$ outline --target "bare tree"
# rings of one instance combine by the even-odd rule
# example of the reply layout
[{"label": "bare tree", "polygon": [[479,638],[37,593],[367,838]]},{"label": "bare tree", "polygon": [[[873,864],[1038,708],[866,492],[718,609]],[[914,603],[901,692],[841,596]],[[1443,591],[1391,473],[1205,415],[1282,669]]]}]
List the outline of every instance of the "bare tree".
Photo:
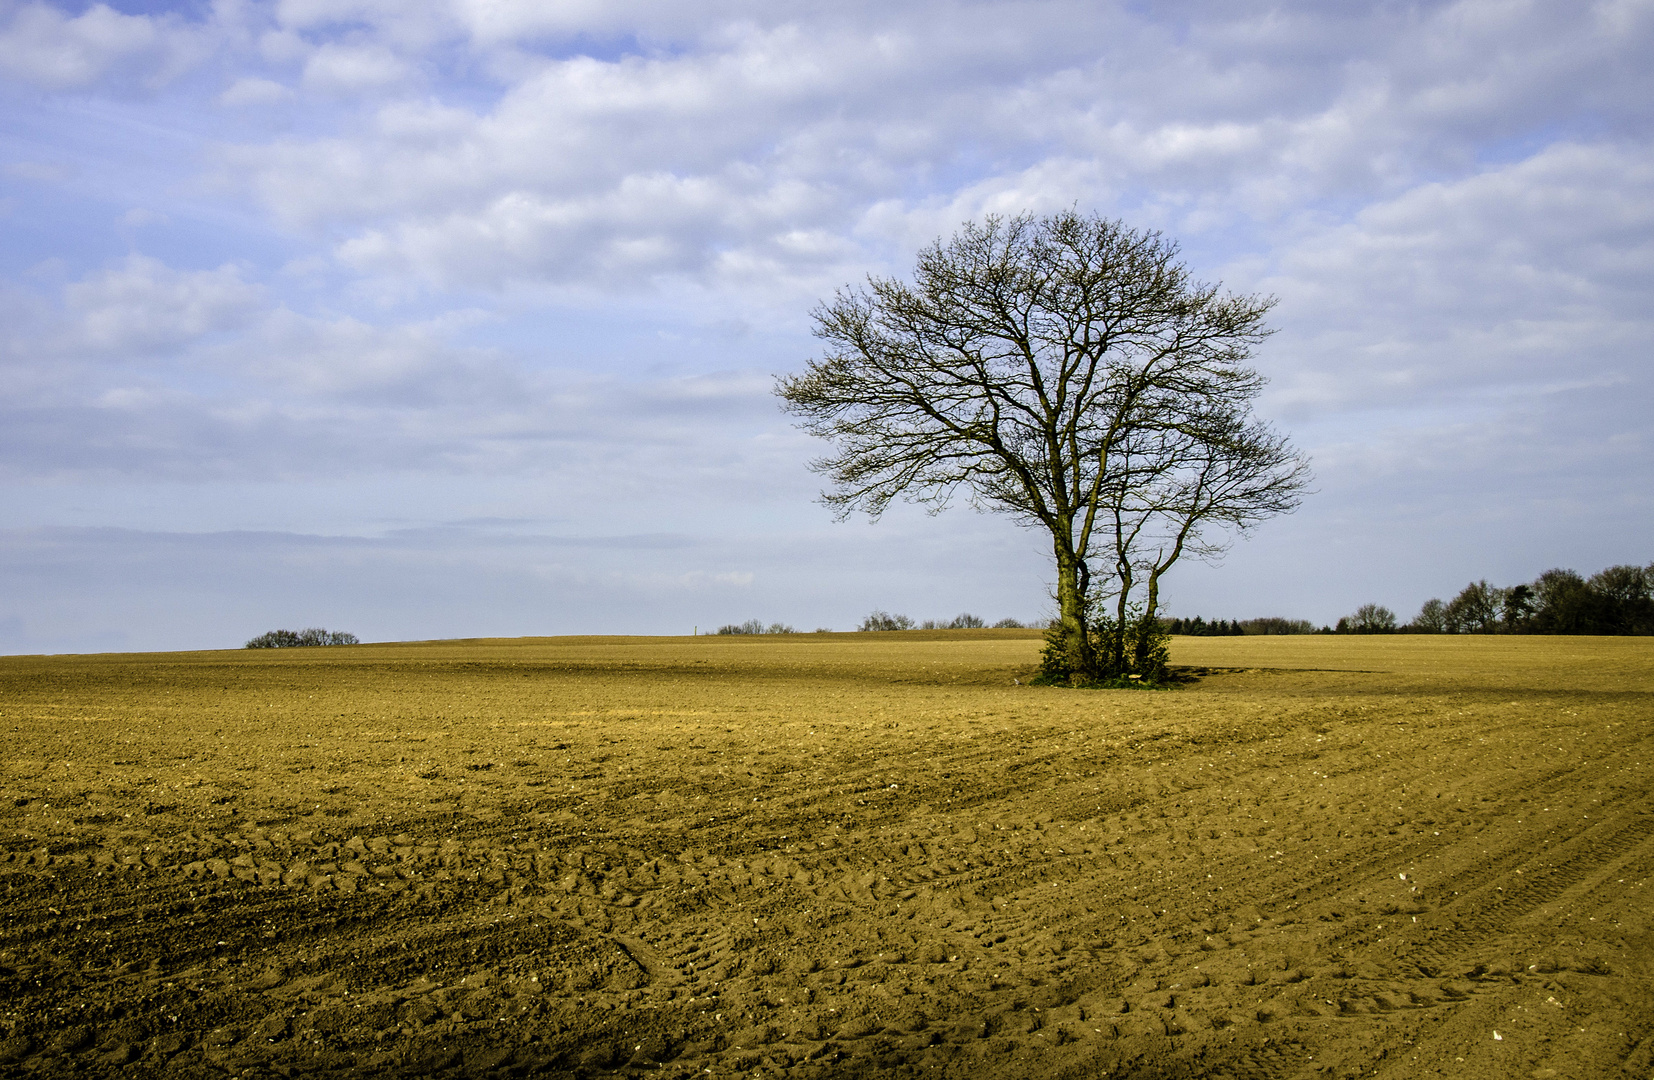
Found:
[{"label": "bare tree", "polygon": [[[1142,670],[1155,635],[1142,632],[1157,619],[1161,577],[1185,554],[1212,560],[1227,548],[1229,536],[1206,531],[1215,524],[1241,533],[1263,517],[1295,508],[1307,478],[1307,467],[1282,437],[1250,417],[1250,403],[1263,381],[1254,375],[1251,379],[1208,388],[1203,398],[1161,402],[1161,413],[1141,410],[1114,454],[1118,467],[1114,481],[1104,487],[1113,549],[1112,577],[1104,581],[1098,600],[1113,597],[1114,617],[1098,621],[1105,670]],[[1139,609],[1133,614],[1134,587],[1143,584]]]},{"label": "bare tree", "polygon": [[1618,634],[1646,634],[1654,632],[1654,566],[1617,565],[1606,569],[1592,576],[1587,583],[1590,589],[1600,600],[1601,615],[1599,632]]},{"label": "bare tree", "polygon": [[913,620],[907,616],[902,614],[892,615],[880,609],[876,609],[865,618],[857,629],[864,632],[906,630],[914,628],[915,624]]},{"label": "bare tree", "polygon": [[1448,631],[1448,624],[1446,614],[1446,605],[1438,598],[1431,598],[1423,604],[1419,613],[1413,618],[1412,627],[1419,631],[1433,633],[1443,633]]},{"label": "bare tree", "polygon": [[1396,630],[1397,620],[1393,611],[1381,605],[1369,603],[1360,606],[1348,620],[1351,630],[1356,633],[1388,633]]},{"label": "bare tree", "polygon": [[1161,576],[1184,553],[1213,556],[1225,546],[1205,531],[1212,526],[1240,529],[1296,506],[1308,478],[1307,465],[1281,438],[1249,416],[1263,379],[1244,363],[1267,334],[1268,298],[1229,295],[1191,280],[1171,240],[1098,217],[1066,212],[1047,217],[989,218],[921,251],[912,283],[872,276],[864,288],[842,290],[812,313],[826,352],[800,375],[778,378],[777,392],[806,431],[833,441],[834,451],[813,465],[833,483],[823,500],[843,517],[859,509],[876,518],[898,496],[941,510],[963,488],[977,508],[1001,511],[1048,534],[1053,550],[1062,642],[1071,671],[1099,674],[1100,660],[1089,625],[1100,597],[1113,597],[1119,619],[1153,620]]},{"label": "bare tree", "polygon": [[1447,605],[1443,612],[1446,628],[1452,633],[1492,633],[1497,629],[1504,600],[1504,590],[1491,586],[1485,579],[1470,584]]}]

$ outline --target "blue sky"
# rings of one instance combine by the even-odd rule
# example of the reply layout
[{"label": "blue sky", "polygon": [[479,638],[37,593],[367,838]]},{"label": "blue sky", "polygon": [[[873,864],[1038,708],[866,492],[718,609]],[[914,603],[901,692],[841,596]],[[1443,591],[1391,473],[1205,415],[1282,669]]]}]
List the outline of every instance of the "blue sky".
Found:
[{"label": "blue sky", "polygon": [[322,625],[377,639],[596,632],[682,633],[749,618],[847,630],[874,606],[922,617],[1036,617],[1049,612],[1047,550],[1038,535],[964,507],[837,524],[815,501],[814,447],[776,409],[771,380],[817,355],[807,313],[817,301],[869,273],[904,274],[919,247],[985,214],[1081,207],[1175,236],[1198,277],[1280,298],[1258,366],[1272,380],[1259,409],[1314,459],[1316,494],[1234,546],[1221,564],[1183,566],[1167,587],[1172,614],[1334,619],[1371,600],[1406,616],[1477,577],[1510,584],[1554,567],[1650,561],[1654,336],[1654,3],[801,3],[722,0],[692,5],[495,0],[56,4],[0,3],[0,653],[228,647],[271,628]]}]

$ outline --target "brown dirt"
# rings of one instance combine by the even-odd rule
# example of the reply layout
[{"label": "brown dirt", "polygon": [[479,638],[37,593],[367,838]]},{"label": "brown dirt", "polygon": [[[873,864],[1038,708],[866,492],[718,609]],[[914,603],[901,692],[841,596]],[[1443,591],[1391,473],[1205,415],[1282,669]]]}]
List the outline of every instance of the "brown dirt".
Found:
[{"label": "brown dirt", "polygon": [[1178,692],[1074,691],[1014,685],[1036,658],[1036,634],[970,632],[761,638],[478,641],[283,651],[0,659],[0,898],[0,1075],[726,1075],[1008,1077],[1649,1077],[1654,1056],[1654,803],[1654,641],[1617,639],[1180,638],[1173,659],[1209,672]]}]

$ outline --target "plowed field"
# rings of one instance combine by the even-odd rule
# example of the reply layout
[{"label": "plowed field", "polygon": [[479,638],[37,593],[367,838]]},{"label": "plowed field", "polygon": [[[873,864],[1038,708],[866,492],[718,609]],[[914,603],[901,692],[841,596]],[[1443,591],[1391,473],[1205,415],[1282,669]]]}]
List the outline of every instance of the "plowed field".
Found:
[{"label": "plowed field", "polygon": [[746,638],[539,639],[180,654],[0,658],[0,901],[0,1075],[155,1076],[270,1075],[1006,1077],[1641,1077],[1654,1071],[1654,641],[1629,639],[1334,637],[1176,640],[1173,659],[1205,673],[1177,692],[1079,691],[1022,686],[1040,647],[1035,633],[965,631]]}]

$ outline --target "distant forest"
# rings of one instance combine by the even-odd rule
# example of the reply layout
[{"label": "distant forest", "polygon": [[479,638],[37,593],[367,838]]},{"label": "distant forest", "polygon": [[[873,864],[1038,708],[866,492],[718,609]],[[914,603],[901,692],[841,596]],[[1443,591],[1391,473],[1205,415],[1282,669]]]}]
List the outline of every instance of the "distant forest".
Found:
[{"label": "distant forest", "polygon": [[1172,635],[1207,636],[1221,636],[1303,634],[1319,632],[1312,622],[1307,620],[1270,617],[1241,621],[1207,620],[1198,616],[1192,619],[1175,618],[1161,621],[1163,630]]},{"label": "distant forest", "polygon": [[1323,633],[1369,634],[1382,633],[1441,634],[1474,633],[1628,635],[1654,635],[1654,565],[1623,565],[1610,567],[1586,579],[1573,570],[1554,569],[1541,574],[1535,581],[1506,587],[1490,585],[1485,579],[1468,584],[1453,600],[1429,599],[1410,623],[1400,624],[1390,608],[1367,603],[1332,626],[1316,627],[1307,620],[1269,618],[1235,621],[1175,618],[1161,621],[1165,632],[1175,635],[1214,636]]}]

